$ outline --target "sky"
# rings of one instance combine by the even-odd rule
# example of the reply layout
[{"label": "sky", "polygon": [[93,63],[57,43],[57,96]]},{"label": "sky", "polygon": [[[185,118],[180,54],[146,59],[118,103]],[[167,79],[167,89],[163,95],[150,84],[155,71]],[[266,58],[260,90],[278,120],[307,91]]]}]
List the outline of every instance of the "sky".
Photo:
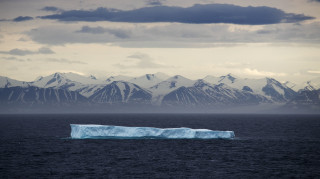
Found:
[{"label": "sky", "polygon": [[234,0],[161,0],[87,0],[52,0],[48,1],[38,0],[0,0],[0,75],[23,81],[32,81],[40,76],[45,76],[57,72],[72,72],[87,76],[92,75],[102,79],[117,75],[136,76],[153,73],[162,72],[171,75],[181,75],[191,79],[200,79],[208,75],[219,76],[231,73],[241,77],[250,78],[272,77],[282,82],[289,81],[298,83],[315,78],[320,76],[320,0],[248,0],[244,1]]}]

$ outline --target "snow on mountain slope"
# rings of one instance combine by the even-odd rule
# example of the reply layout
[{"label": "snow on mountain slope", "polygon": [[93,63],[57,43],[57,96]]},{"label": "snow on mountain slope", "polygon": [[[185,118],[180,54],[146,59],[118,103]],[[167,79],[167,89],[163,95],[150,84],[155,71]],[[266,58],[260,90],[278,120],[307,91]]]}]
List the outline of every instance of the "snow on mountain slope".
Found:
[{"label": "snow on mountain slope", "polygon": [[310,80],[311,86],[312,84],[315,89],[320,89],[320,77],[315,78]]},{"label": "snow on mountain slope", "polygon": [[73,73],[56,73],[45,77],[40,77],[35,81],[30,83],[30,84],[43,88],[44,88],[67,89],[71,91],[75,91],[79,92],[83,96],[87,97],[91,96],[95,92],[100,89],[108,83],[97,79],[93,76],[92,75],[88,77],[80,75]]},{"label": "snow on mountain slope", "polygon": [[[262,95],[267,99],[276,102],[286,102],[296,95],[296,92],[291,89],[292,84],[288,83],[282,84],[276,80],[271,78],[255,79],[243,79],[231,74],[219,77],[209,76],[205,77],[202,81],[191,80],[181,76],[177,75],[170,78],[166,75],[162,73],[148,74],[135,78],[124,76],[119,76],[111,77],[104,81],[102,80],[98,80],[93,76],[88,77],[72,73],[56,73],[45,77],[39,77],[35,82],[22,82],[4,77],[0,77],[0,87],[23,86],[35,86],[43,88],[66,89],[72,91],[78,92],[82,95],[88,98],[96,94],[107,87],[116,91],[118,88],[124,90],[118,90],[120,98],[122,99],[117,101],[125,102],[126,90],[135,89],[138,91],[145,91],[149,94],[152,94],[152,104],[160,105],[164,97],[175,90],[181,88],[179,93],[174,93],[179,96],[181,94],[186,95],[185,97],[186,102],[195,101],[191,103],[197,103],[196,100],[201,100],[205,103],[207,103],[207,97],[210,102],[215,101],[223,102],[223,99],[229,99],[225,102],[236,102],[235,98],[239,98],[239,103],[244,100],[266,100],[261,98]],[[320,77],[306,83],[305,89],[311,90],[315,89],[319,89],[320,81]],[[109,97],[104,96],[104,100],[108,101],[110,97],[111,102],[114,97],[114,93],[108,93]],[[202,88],[199,88],[199,84],[203,83],[206,84],[205,81],[210,82]],[[182,99],[181,95],[176,101]],[[107,86],[113,83],[113,87]],[[209,99],[206,95],[212,96]],[[131,85],[139,86],[137,88]],[[217,98],[221,96],[221,100]]]},{"label": "snow on mountain slope", "polygon": [[213,84],[225,84],[231,87],[236,89],[241,90],[252,92],[257,94],[262,95],[270,99],[274,100],[278,102],[282,102],[287,100],[291,98],[291,97],[295,95],[295,92],[289,87],[283,84],[282,84],[276,80],[271,78],[253,79],[247,79],[249,78],[242,79],[230,74],[229,74],[225,76],[221,76],[218,81],[217,78],[210,78],[206,77],[205,80]]},{"label": "snow on mountain slope", "polygon": [[309,91],[320,89],[320,85],[312,81],[308,81],[306,86],[303,88],[306,90],[311,90]]},{"label": "snow on mountain slope", "polygon": [[207,106],[208,105],[212,105],[215,101],[215,99],[213,98],[204,91],[198,88],[194,87],[185,87],[183,86],[169,93],[164,96],[161,102],[161,104],[165,106],[170,105],[168,106],[183,105],[193,105],[191,106],[199,105],[203,105]]},{"label": "snow on mountain slope", "polygon": [[147,74],[145,75],[131,79],[130,81],[129,79],[129,82],[139,85],[141,87],[145,88],[149,88],[161,82],[167,78],[164,78],[164,76],[160,74],[160,77],[157,76],[157,74]]},{"label": "snow on mountain slope", "polygon": [[211,76],[204,78],[204,80],[210,83],[217,85],[222,83],[227,85],[233,88],[235,88],[239,90],[242,90],[244,87],[245,89],[246,90],[252,91],[255,93],[262,95],[264,94],[262,90],[262,89],[266,84],[266,79],[242,79],[235,76],[231,74],[227,74],[229,75],[218,77],[213,77]]},{"label": "snow on mountain slope", "polygon": [[245,90],[239,90],[231,87],[225,84],[221,83],[221,84],[210,86],[206,89],[202,88],[204,90],[211,96],[213,97],[222,104],[253,104],[266,103],[270,102],[265,96],[253,93],[253,92]]},{"label": "snow on mountain slope", "polygon": [[289,88],[286,86],[281,84],[281,83],[274,79],[270,78],[265,78],[267,83],[262,89],[262,92],[263,90],[265,96],[268,97],[275,102],[287,102],[287,101],[292,99],[296,94],[296,92],[290,88]]},{"label": "snow on mountain slope", "polygon": [[169,93],[174,90],[179,88],[183,86],[186,87],[190,87],[196,82],[179,75],[176,75],[151,87],[149,89],[152,93],[152,103],[155,104],[161,104],[161,103],[163,96]]},{"label": "snow on mountain slope", "polygon": [[88,85],[83,85],[82,83],[82,85],[71,87],[68,89],[72,91],[76,91],[78,92],[82,95],[88,98],[96,92],[106,86],[106,84],[102,84],[94,85],[96,84]]},{"label": "snow on mountain slope", "polygon": [[11,79],[7,77],[0,76],[0,88],[5,88],[19,86],[23,87],[27,87],[29,86],[28,82],[19,81],[17,80]]},{"label": "snow on mountain slope", "polygon": [[264,96],[258,95],[251,92],[236,89],[228,86],[222,83],[218,85],[211,85],[203,80],[199,80],[191,87],[181,87],[169,93],[163,97],[162,104],[165,105],[197,105],[206,106],[222,104],[226,105],[231,104],[233,105],[237,104],[256,104],[263,103],[268,101]]},{"label": "snow on mountain slope", "polygon": [[166,80],[166,79],[170,78],[170,76],[164,73],[158,72],[154,74],[156,77],[162,80]]},{"label": "snow on mountain slope", "polygon": [[284,85],[289,88],[290,88],[296,92],[297,92],[301,89],[303,89],[299,87],[301,87],[301,85],[297,85],[297,84],[290,81],[286,81],[286,82],[282,84]]},{"label": "snow on mountain slope", "polygon": [[315,78],[303,83],[299,85],[299,89],[297,90],[310,90],[308,91],[316,90],[320,89],[320,77],[316,78]]},{"label": "snow on mountain slope", "polygon": [[219,81],[222,79],[219,77],[217,77],[209,75],[204,78],[202,79],[212,84],[219,84]]},{"label": "snow on mountain slope", "polygon": [[132,79],[133,77],[126,76],[120,75],[116,76],[111,76],[105,80],[107,83],[112,83],[114,81],[128,81]]},{"label": "snow on mountain slope", "polygon": [[83,84],[102,84],[105,82],[96,79],[96,78],[91,75],[92,76],[88,77],[73,73],[56,73],[45,77],[41,77],[36,81],[32,82],[32,85],[45,88],[54,87],[64,87],[68,88],[72,86],[77,86]]},{"label": "snow on mountain slope", "polygon": [[320,105],[320,89],[317,90],[301,90],[299,91],[297,96],[295,96],[289,103],[288,101],[288,105],[317,105],[319,109]]},{"label": "snow on mountain slope", "polygon": [[150,103],[152,96],[150,92],[132,83],[121,81],[115,81],[110,84],[107,85],[101,89],[96,91],[93,95],[91,95],[89,99],[94,102],[101,103],[117,104],[121,103],[134,104],[150,104]]}]

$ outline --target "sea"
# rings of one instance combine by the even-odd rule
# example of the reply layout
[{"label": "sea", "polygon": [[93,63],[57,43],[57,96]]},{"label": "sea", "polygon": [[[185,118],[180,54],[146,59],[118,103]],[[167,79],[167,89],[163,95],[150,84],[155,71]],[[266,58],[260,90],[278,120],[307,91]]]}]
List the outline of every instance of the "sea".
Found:
[{"label": "sea", "polygon": [[[0,178],[135,178],[320,178],[320,115],[311,115],[231,114],[1,114],[0,119]],[[230,130],[235,132],[235,139],[70,139],[70,124],[94,124],[128,126],[137,126],[167,128],[176,127],[185,127],[201,129],[222,130]]]}]

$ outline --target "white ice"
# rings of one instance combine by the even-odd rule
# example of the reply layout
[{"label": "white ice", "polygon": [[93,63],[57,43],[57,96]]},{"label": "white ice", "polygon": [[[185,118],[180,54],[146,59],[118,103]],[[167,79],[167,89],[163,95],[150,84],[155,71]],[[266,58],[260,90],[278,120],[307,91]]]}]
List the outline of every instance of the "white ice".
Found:
[{"label": "white ice", "polygon": [[194,129],[182,127],[183,128],[166,128],[142,127],[134,127],[116,126],[104,125],[82,124],[70,124],[71,128],[71,138],[76,139],[101,138],[152,138],[175,139],[218,139],[216,138],[227,139],[236,137],[233,131],[216,131],[205,129]]}]

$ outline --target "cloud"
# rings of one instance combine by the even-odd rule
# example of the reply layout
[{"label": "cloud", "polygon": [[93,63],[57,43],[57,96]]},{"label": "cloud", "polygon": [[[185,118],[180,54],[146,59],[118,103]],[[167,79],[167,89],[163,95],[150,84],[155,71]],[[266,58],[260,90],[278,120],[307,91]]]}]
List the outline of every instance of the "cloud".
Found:
[{"label": "cloud", "polygon": [[39,49],[38,52],[35,53],[42,54],[54,54],[54,53],[51,49],[46,47],[43,47]]},{"label": "cloud", "polygon": [[285,76],[288,74],[284,73],[279,73],[264,71],[256,70],[258,69],[245,68],[244,71],[245,74],[255,76],[271,77],[278,76],[278,77],[281,76]]},{"label": "cloud", "polygon": [[[9,61],[13,61],[24,62],[27,60],[17,58],[15,57],[3,57],[0,59],[8,60]],[[30,61],[29,58],[28,61]]]},{"label": "cloud", "polygon": [[24,42],[28,41],[28,40],[22,37],[17,40],[20,41]]},{"label": "cloud", "polygon": [[168,67],[168,66],[160,64],[155,62],[153,58],[152,59],[149,55],[142,53],[136,53],[127,57],[128,58],[139,60],[137,62],[133,62],[133,64],[127,64],[133,61],[129,60],[128,59],[126,64],[115,64],[114,66],[121,68],[161,68]]},{"label": "cloud", "polygon": [[20,16],[18,17],[13,19],[14,22],[19,22],[33,20],[33,17],[27,16]]},{"label": "cloud", "polygon": [[83,26],[81,30],[77,31],[78,32],[82,33],[99,34],[108,33],[113,35],[117,37],[122,39],[129,38],[130,34],[130,32],[125,30],[119,29],[114,29],[99,27],[101,26],[95,27]]},{"label": "cloud", "polygon": [[80,61],[74,60],[70,60],[62,58],[60,59],[53,58],[49,58],[44,60],[47,62],[54,62],[59,63],[74,64],[87,64],[87,63]]},{"label": "cloud", "polygon": [[59,12],[63,11],[63,10],[54,6],[47,6],[45,7],[44,7],[40,10],[46,11],[57,12],[61,11]]},{"label": "cloud", "polygon": [[223,24],[208,24],[204,25],[190,24],[179,24],[175,23],[171,24],[133,24],[120,24],[104,27],[99,26],[93,27],[87,26],[83,26],[79,24],[68,24],[68,29],[64,25],[46,26],[31,30],[25,33],[34,41],[42,44],[57,45],[61,45],[73,43],[105,43],[125,47],[133,47],[137,48],[142,47],[166,48],[181,47],[211,47],[232,46],[243,43],[274,43],[278,42],[281,43],[285,42],[294,43],[320,43],[320,32],[319,34],[320,24],[318,21],[313,23],[300,25],[292,24],[277,24],[265,26],[258,26]]},{"label": "cloud", "polygon": [[122,10],[109,9],[101,7],[94,10],[74,10],[66,11],[56,14],[39,17],[45,19],[53,19],[61,21],[90,21],[88,22],[103,21],[122,22],[139,23],[166,22],[192,23],[196,24],[225,23],[236,24],[259,25],[267,24],[290,23],[295,23],[307,20],[314,19],[314,17],[306,16],[302,14],[287,13],[279,9],[264,6],[256,7],[248,6],[250,7],[244,7],[226,4],[208,4],[202,5],[198,4],[191,7],[184,8],[182,7],[156,6],[124,11]]},{"label": "cloud", "polygon": [[164,5],[163,4],[161,0],[160,0],[147,0],[147,5],[156,6]]},{"label": "cloud", "polygon": [[78,26],[70,25],[69,25],[67,29],[65,25],[58,26],[60,25],[54,25],[56,26],[51,26],[41,27],[37,29],[33,29],[30,31],[25,33],[32,39],[32,40],[40,43],[54,45],[62,45],[70,43],[108,43],[118,41],[123,39],[109,33],[104,33],[104,29],[101,33],[97,32],[93,32],[95,31],[91,29],[81,28],[80,31]]},{"label": "cloud", "polygon": [[311,70],[307,71],[307,73],[316,74],[320,75],[318,74],[320,74],[320,70]]},{"label": "cloud", "polygon": [[19,49],[13,49],[9,51],[0,51],[0,53],[5,54],[20,56],[30,55],[39,54],[53,54],[56,52],[53,52],[50,48],[44,47],[41,48],[36,51],[25,50]]}]

